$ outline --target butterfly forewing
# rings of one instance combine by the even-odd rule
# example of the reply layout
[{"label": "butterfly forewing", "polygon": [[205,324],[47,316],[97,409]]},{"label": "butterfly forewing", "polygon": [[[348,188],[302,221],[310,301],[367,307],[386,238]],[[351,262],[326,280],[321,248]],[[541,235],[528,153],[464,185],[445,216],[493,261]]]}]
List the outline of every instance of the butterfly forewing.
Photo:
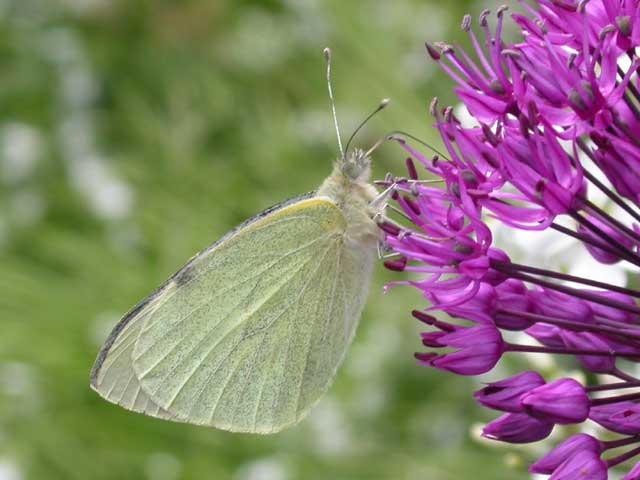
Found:
[{"label": "butterfly forewing", "polygon": [[350,342],[366,295],[372,260],[368,251],[349,247],[344,236],[346,225],[342,212],[327,198],[316,197],[296,201],[256,219],[201,254],[168,282],[121,331],[104,357],[95,388],[108,399],[131,409],[135,402],[120,402],[113,393],[118,389],[125,391],[125,398],[140,385],[143,391],[135,393],[158,407],[158,416],[191,423],[212,425],[227,430],[267,433],[279,430],[299,420],[327,389]]},{"label": "butterfly forewing", "polygon": [[161,418],[169,419],[171,415],[154,403],[142,389],[131,362],[132,353],[144,320],[154,309],[171,287],[171,284],[167,284],[136,307],[120,321],[107,340],[97,359],[91,375],[91,386],[105,398],[112,402],[134,411]]}]

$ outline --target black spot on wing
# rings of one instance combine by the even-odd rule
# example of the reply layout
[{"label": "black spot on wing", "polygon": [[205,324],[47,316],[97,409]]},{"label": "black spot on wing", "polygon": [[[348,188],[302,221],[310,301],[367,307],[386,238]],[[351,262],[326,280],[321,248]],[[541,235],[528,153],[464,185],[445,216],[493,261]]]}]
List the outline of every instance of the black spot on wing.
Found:
[{"label": "black spot on wing", "polygon": [[[193,272],[194,269],[192,267],[193,263],[192,259],[186,264],[175,274],[171,278],[175,283],[177,287],[180,287],[187,283],[194,277]],[[196,255],[199,256],[200,254]]]},{"label": "black spot on wing", "polygon": [[155,291],[135,305],[116,325],[103,345],[95,361],[90,374],[90,384],[97,389],[97,378],[100,370],[115,340],[132,319],[137,315],[150,303],[159,296],[166,287],[173,282],[178,287],[188,282],[193,275],[192,267],[201,257],[205,256],[212,250],[223,242],[227,240],[244,228],[274,212],[297,202],[311,198],[315,195],[315,192],[309,192],[305,194],[285,200],[262,211],[238,225],[222,237],[194,256],[181,268],[168,279],[159,286]]}]

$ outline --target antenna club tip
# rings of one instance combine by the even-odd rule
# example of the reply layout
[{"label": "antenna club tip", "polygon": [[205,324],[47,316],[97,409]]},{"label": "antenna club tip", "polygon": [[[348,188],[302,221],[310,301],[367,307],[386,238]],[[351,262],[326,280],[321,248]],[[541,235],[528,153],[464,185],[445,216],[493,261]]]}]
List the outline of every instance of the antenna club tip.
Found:
[{"label": "antenna club tip", "polygon": [[325,58],[327,61],[330,60],[331,55],[331,51],[329,47],[327,47],[323,49],[323,54]]},{"label": "antenna club tip", "polygon": [[385,98],[381,100],[380,104],[380,108],[384,108],[391,102],[390,98]]}]

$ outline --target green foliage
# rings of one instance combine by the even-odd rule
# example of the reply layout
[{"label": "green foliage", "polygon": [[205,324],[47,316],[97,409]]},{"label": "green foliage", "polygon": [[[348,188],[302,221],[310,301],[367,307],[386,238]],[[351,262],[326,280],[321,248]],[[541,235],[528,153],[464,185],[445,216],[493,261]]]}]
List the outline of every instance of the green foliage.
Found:
[{"label": "green foliage", "polygon": [[[415,292],[399,289],[382,296],[382,285],[396,277],[379,267],[355,343],[329,395],[303,424],[282,434],[265,437],[233,434],[145,418],[102,401],[88,386],[89,371],[99,347],[116,320],[194,254],[250,215],[278,201],[316,188],[329,172],[337,150],[327,101],[322,47],[333,47],[334,92],[345,135],[384,97],[392,97],[392,105],[366,127],[355,143],[367,147],[389,130],[404,129],[435,142],[426,109],[432,95],[452,102],[451,87],[425,58],[422,41],[454,38],[465,3],[407,0],[392,2],[190,0],[181,2],[132,0],[8,0],[0,3],[0,386],[0,471],[18,470],[27,479],[215,479],[526,478],[523,467],[509,469],[500,454],[470,440],[469,428],[480,414],[469,397],[473,383],[416,366],[411,354],[419,347],[418,327],[409,312],[423,302]],[[403,172],[403,153],[388,144],[375,155],[374,176],[381,179],[388,170]]]}]

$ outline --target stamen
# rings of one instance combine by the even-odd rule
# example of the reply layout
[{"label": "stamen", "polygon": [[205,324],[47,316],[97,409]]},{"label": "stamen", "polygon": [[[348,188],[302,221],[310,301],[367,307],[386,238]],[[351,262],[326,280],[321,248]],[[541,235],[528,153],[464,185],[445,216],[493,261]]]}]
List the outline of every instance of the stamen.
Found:
[{"label": "stamen", "polygon": [[504,352],[511,352],[538,353],[550,354],[569,355],[581,355],[617,358],[615,357],[635,359],[640,358],[640,353],[636,354],[632,354],[607,350],[596,350],[572,348],[535,346],[505,343]]},{"label": "stamen", "polygon": [[625,341],[628,336],[640,340],[640,329],[632,329],[629,325],[625,331],[617,327],[612,327],[568,320],[551,316],[519,311],[508,309],[498,309],[497,313],[513,316],[528,320],[532,323],[540,322],[558,326],[571,331],[586,331],[603,334],[607,336],[613,337],[617,340],[623,343],[627,343],[638,348],[640,344],[634,341]]},{"label": "stamen", "polygon": [[616,440],[608,441],[602,441],[605,451],[606,450],[617,448],[640,442],[640,436],[635,435],[637,436],[633,436]]},{"label": "stamen", "polygon": [[[592,183],[608,197],[636,220],[640,222],[640,213],[636,212],[632,207],[613,191],[607,187],[595,177],[583,166],[583,173],[588,180]],[[581,139],[577,139],[576,142],[582,152],[583,151],[597,166],[595,155],[589,146]]]},{"label": "stamen", "polygon": [[[627,85],[626,89],[635,97],[636,102],[640,102],[640,91],[635,87],[634,83],[630,81]],[[624,78],[627,74],[629,72],[624,72],[620,66],[617,66],[617,71],[621,78]],[[631,63],[633,66],[634,59],[630,57]],[[631,102],[635,107],[635,102],[631,101]]]},{"label": "stamen", "polygon": [[621,258],[634,264],[640,266],[640,257],[633,252],[629,250],[616,240],[598,227],[586,218],[574,211],[569,211],[568,214],[578,222],[583,225],[616,249],[617,253]]},{"label": "stamen", "polygon": [[640,298],[640,291],[630,289],[602,282],[597,281],[562,273],[515,263],[505,263],[495,260],[491,261],[496,264],[500,263],[502,271],[506,271],[510,270],[536,274],[548,277],[586,285],[610,291],[621,293],[638,298]]},{"label": "stamen", "polygon": [[610,397],[606,397],[594,399],[591,399],[590,403],[592,407],[593,406],[603,405],[627,401],[640,400],[640,392],[639,392],[629,394]]},{"label": "stamen", "polygon": [[401,256],[399,260],[391,261],[386,261],[384,262],[384,266],[388,269],[394,271],[404,271],[407,263],[407,258]]},{"label": "stamen", "polygon": [[640,235],[630,228],[625,225],[617,219],[613,217],[593,203],[586,198],[582,199],[586,207],[586,210],[593,214],[597,216],[602,220],[617,228],[620,232],[625,234],[629,238],[635,242],[640,242]]},{"label": "stamen", "polygon": [[608,384],[604,384],[587,387],[585,389],[588,393],[595,392],[605,391],[612,390],[620,389],[633,388],[640,387],[640,380],[636,381],[629,381],[612,383]]},{"label": "stamen", "polygon": [[507,273],[513,278],[518,279],[563,293],[595,303],[604,305],[635,314],[640,314],[640,308],[633,306],[624,303],[594,295],[588,292],[578,290],[574,288],[561,285],[524,274],[512,271],[503,270],[500,264],[491,265],[495,270]]},{"label": "stamen", "polygon": [[624,462],[629,459],[632,458],[640,453],[640,447],[638,447],[617,457],[615,457],[606,461],[607,467],[610,468]]},{"label": "stamen", "polygon": [[409,177],[413,180],[417,180],[418,178],[418,174],[412,159],[411,157],[408,157],[405,162],[406,162],[406,167],[408,171],[409,175]]}]

